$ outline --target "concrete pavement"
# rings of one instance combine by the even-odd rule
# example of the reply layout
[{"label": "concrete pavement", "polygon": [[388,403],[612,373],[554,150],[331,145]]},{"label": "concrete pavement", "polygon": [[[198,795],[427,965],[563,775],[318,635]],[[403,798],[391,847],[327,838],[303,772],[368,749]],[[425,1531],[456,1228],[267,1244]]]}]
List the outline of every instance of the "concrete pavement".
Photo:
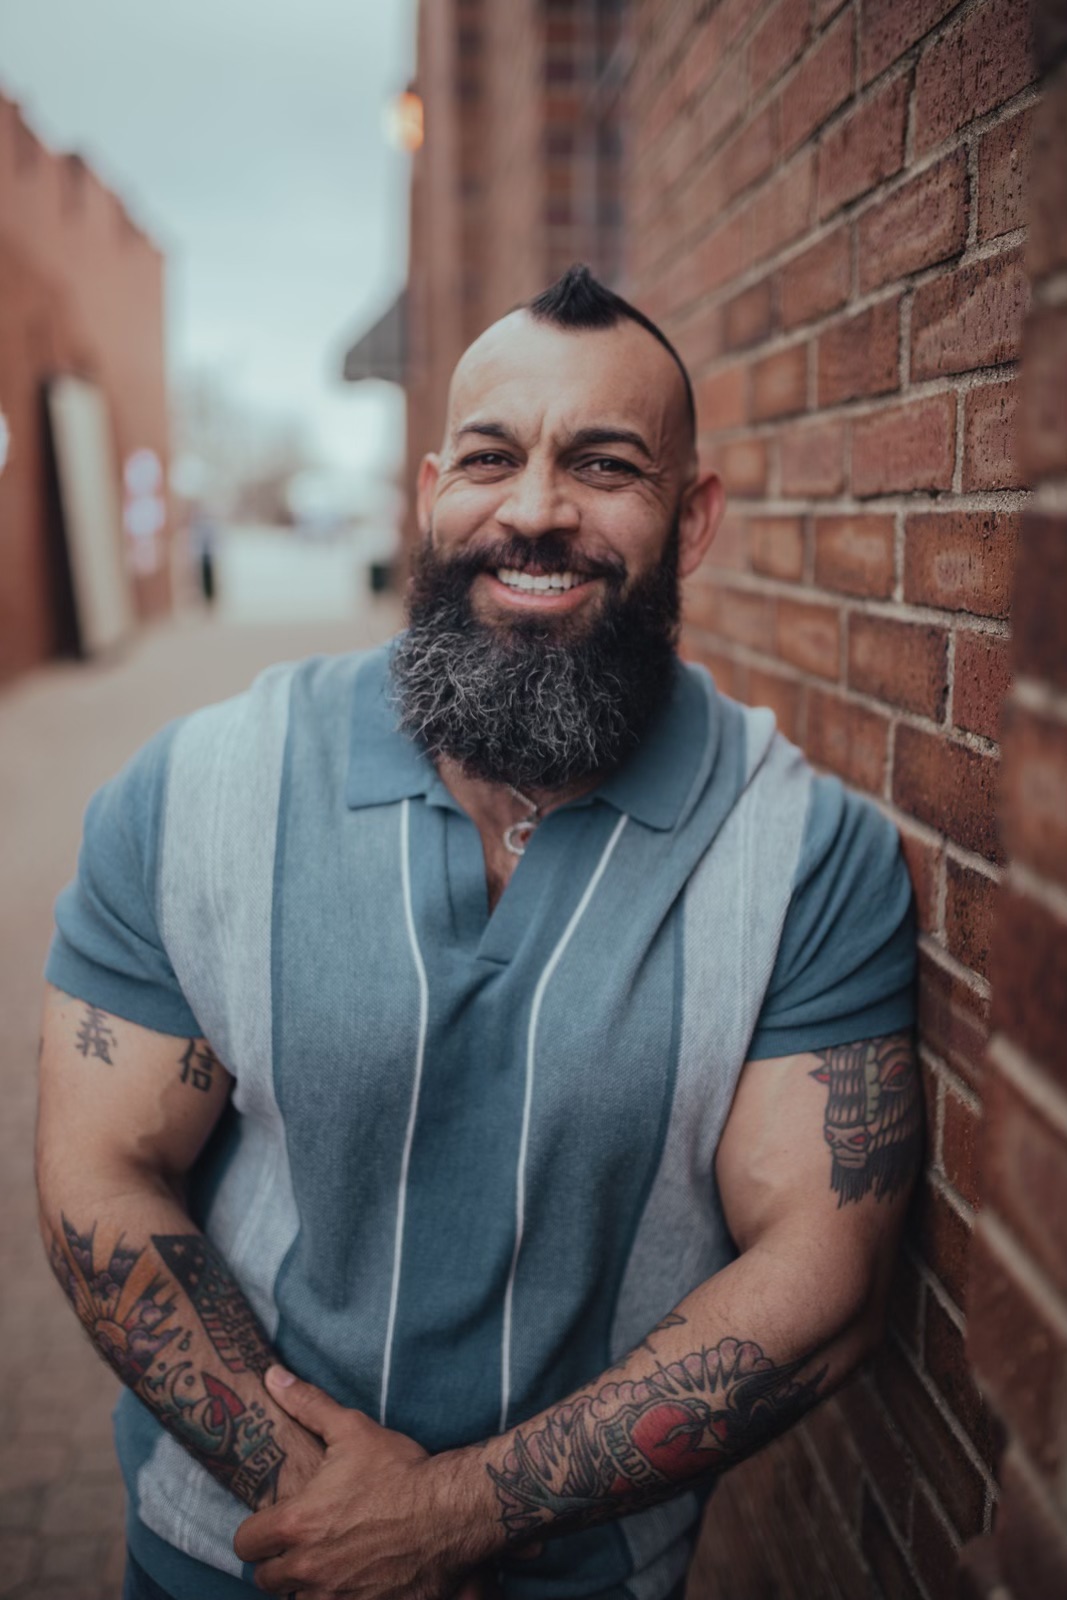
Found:
[{"label": "concrete pavement", "polygon": [[[240,625],[228,617],[257,615],[255,601],[223,604],[220,618],[187,617],[146,632],[122,658],[108,664],[57,664],[30,676],[0,696],[0,1250],[0,1595],[15,1600],[117,1600],[123,1562],[122,1491],[111,1448],[109,1419],[117,1384],[87,1343],[46,1266],[37,1231],[31,1166],[42,963],[50,934],[52,902],[73,872],[84,806],[90,795],[152,732],[173,716],[238,691],[270,662],[361,647],[391,635],[399,618],[394,601],[364,602],[316,605],[313,585],[300,590],[299,624]],[[328,558],[321,565],[329,586],[337,577]]]}]

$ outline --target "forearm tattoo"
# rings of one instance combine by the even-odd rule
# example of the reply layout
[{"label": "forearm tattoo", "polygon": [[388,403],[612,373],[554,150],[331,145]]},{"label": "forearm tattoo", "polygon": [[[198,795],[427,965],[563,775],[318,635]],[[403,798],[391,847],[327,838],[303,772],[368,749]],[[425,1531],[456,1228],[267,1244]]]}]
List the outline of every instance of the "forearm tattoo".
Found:
[{"label": "forearm tattoo", "polygon": [[809,1075],[830,1088],[823,1131],[831,1152],[831,1188],[838,1194],[838,1206],[858,1200],[873,1189],[875,1199],[889,1198],[909,1186],[921,1161],[924,1134],[921,1085],[911,1034],[903,1033],[813,1052],[824,1064]]},{"label": "forearm tattoo", "polygon": [[[190,1319],[183,1319],[174,1285],[156,1265],[148,1248],[131,1249],[119,1239],[106,1261],[95,1257],[95,1225],[82,1234],[63,1216],[61,1237],[52,1233],[51,1267],[93,1343],[123,1381],[149,1408],[160,1422],[223,1485],[254,1510],[274,1502],[285,1457],[263,1405],[245,1400],[216,1375],[203,1369],[189,1353],[193,1343]],[[267,1342],[235,1281],[210,1242],[194,1234],[187,1236],[153,1236],[152,1244],[190,1300],[214,1349],[231,1372],[263,1374],[272,1359]]]},{"label": "forearm tattoo", "polygon": [[[558,1405],[529,1427],[518,1429],[501,1470],[487,1466],[497,1491],[503,1528],[519,1542],[554,1522],[572,1530],[668,1499],[689,1484],[712,1478],[792,1425],[815,1403],[827,1367],[802,1380],[798,1375],[808,1358],[775,1365],[755,1342],[727,1338],[666,1365],[659,1364],[648,1377],[634,1382],[608,1382],[595,1392]],[[685,1320],[671,1317],[672,1327]]]}]

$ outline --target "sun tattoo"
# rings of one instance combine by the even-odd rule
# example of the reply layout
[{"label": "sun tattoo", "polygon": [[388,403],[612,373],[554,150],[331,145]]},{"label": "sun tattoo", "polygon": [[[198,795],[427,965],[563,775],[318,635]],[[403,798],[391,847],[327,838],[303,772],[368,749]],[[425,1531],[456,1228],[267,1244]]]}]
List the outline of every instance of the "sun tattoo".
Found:
[{"label": "sun tattoo", "polygon": [[832,1156],[831,1187],[838,1196],[838,1206],[860,1199],[872,1189],[876,1200],[891,1197],[909,1187],[921,1161],[924,1137],[921,1086],[910,1032],[812,1052],[824,1063],[809,1075],[830,1088],[823,1131]]}]

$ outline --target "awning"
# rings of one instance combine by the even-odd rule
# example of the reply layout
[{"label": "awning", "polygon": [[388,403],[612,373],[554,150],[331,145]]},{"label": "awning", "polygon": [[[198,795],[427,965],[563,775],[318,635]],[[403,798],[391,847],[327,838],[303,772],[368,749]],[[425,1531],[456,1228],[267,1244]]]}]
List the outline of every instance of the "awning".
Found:
[{"label": "awning", "polygon": [[343,378],[354,383],[377,378],[403,385],[407,375],[407,292],[406,287],[379,318],[346,353],[343,365]]}]

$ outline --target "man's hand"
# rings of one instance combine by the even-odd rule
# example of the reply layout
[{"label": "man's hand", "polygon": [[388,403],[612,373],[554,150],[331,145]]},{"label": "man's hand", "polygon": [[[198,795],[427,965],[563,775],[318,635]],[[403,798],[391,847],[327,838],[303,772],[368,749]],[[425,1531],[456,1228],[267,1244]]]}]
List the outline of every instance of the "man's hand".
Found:
[{"label": "man's hand", "polygon": [[361,1412],[344,1408],[319,1389],[274,1366],[267,1373],[266,1384],[273,1398],[291,1417],[323,1440],[327,1448],[321,1469],[297,1496],[245,1520],[234,1538],[234,1550],[241,1560],[256,1564],[256,1585],[272,1594],[298,1594],[302,1600],[333,1600],[337,1596],[376,1600],[487,1600],[490,1592],[477,1577],[463,1581],[485,1552],[467,1549],[452,1506],[445,1504],[429,1454],[408,1436],[380,1427]]}]

